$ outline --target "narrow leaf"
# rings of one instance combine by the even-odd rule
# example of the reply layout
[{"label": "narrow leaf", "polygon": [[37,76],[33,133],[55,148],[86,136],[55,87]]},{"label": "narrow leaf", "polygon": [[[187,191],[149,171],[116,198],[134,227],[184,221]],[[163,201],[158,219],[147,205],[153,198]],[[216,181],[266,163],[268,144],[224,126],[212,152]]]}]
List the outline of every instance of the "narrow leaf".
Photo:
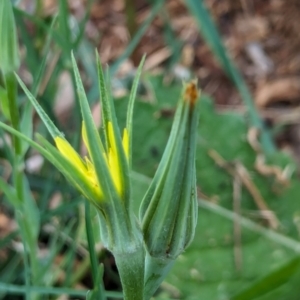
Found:
[{"label": "narrow leaf", "polygon": [[0,190],[4,193],[8,200],[14,207],[16,209],[20,208],[20,204],[21,204],[17,196],[15,189],[13,188],[9,185],[1,178],[0,179]]},{"label": "narrow leaf", "polygon": [[143,66],[145,61],[146,55],[143,55],[143,57],[141,61],[137,70],[136,76],[135,76],[131,90],[129,98],[127,113],[126,127],[128,131],[129,141],[129,166],[131,166],[132,160],[132,129],[133,111],[139,82]]},{"label": "narrow leaf", "polygon": [[109,121],[111,121],[111,116],[110,105],[108,105],[109,98],[108,93],[106,87],[105,79],[103,70],[99,56],[98,52],[96,50],[96,58],[97,66],[98,80],[100,96],[101,101],[102,121],[102,126],[105,138],[105,144],[106,150],[108,150],[109,144],[108,139],[107,128],[106,128]]},{"label": "narrow leaf", "polygon": [[63,136],[62,134],[57,128],[45,112],[36,99],[27,88],[23,82],[17,74],[15,74],[16,77],[23,90],[32,104],[42,120],[53,138],[57,137],[58,136]]},{"label": "narrow leaf", "polygon": [[234,83],[239,91],[243,100],[249,111],[250,118],[253,126],[258,127],[261,131],[261,135],[262,145],[266,153],[274,153],[275,147],[270,135],[263,123],[256,109],[250,92],[242,76],[232,60],[229,58],[228,54],[216,27],[203,1],[193,0],[186,0],[185,3],[187,7],[195,18],[198,23],[202,33],[206,41],[211,48],[217,58],[230,78]]},{"label": "narrow leaf", "polygon": [[237,294],[230,299],[234,300],[251,300],[261,296],[271,291],[290,280],[294,273],[298,270],[300,261],[300,257],[297,256],[273,272],[260,279],[259,279],[250,286],[243,291]]},{"label": "narrow leaf", "polygon": [[[33,132],[32,115],[32,105],[28,103],[27,103],[24,108],[22,117],[21,118],[21,127],[20,125],[21,132],[29,138],[31,139],[32,137]],[[24,157],[30,145],[22,140],[21,144],[22,150],[22,156]]]}]

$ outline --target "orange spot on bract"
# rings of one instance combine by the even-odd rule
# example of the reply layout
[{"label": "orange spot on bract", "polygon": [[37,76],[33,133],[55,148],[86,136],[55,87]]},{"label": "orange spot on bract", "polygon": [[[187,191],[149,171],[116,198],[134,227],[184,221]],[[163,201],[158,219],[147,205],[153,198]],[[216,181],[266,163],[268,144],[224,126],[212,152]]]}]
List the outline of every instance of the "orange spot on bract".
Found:
[{"label": "orange spot on bract", "polygon": [[196,81],[193,81],[188,83],[187,82],[184,95],[185,101],[189,102],[191,106],[194,106],[198,98],[199,94],[197,87]]}]

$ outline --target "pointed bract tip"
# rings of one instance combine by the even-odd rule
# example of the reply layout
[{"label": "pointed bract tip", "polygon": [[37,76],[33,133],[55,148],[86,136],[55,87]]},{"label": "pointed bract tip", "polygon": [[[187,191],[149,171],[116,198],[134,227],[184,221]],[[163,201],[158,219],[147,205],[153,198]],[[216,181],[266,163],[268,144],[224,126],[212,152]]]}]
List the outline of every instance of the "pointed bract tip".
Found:
[{"label": "pointed bract tip", "polygon": [[199,91],[197,87],[197,82],[198,81],[194,80],[193,81],[186,83],[184,94],[184,100],[189,103],[191,107],[193,107],[197,101],[199,97]]}]

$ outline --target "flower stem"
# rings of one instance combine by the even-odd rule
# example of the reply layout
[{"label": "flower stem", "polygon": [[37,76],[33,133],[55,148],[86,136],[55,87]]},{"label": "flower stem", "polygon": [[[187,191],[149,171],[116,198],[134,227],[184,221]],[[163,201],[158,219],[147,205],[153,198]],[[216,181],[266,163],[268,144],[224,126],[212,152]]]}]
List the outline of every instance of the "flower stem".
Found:
[{"label": "flower stem", "polygon": [[153,257],[147,252],[145,260],[145,281],[144,300],[149,300],[153,295],[160,285],[172,267],[175,261],[175,259],[162,258]]},{"label": "flower stem", "polygon": [[136,249],[134,252],[118,253],[114,253],[115,260],[119,273],[123,289],[123,296],[125,300],[143,300],[144,286],[144,250],[142,244],[141,247]]}]

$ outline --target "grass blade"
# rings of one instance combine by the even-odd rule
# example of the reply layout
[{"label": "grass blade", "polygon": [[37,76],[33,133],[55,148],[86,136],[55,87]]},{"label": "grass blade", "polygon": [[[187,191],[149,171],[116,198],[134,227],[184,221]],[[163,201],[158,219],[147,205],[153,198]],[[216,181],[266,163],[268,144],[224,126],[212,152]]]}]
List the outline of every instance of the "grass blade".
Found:
[{"label": "grass blade", "polygon": [[300,259],[299,255],[289,261],[278,269],[253,283],[250,287],[244,290],[231,298],[233,300],[251,300],[261,296],[277,288],[287,282],[299,268]]},{"label": "grass blade", "polygon": [[198,23],[202,33],[206,41],[211,48],[214,54],[218,59],[224,69],[237,88],[241,96],[244,103],[248,109],[252,125],[260,129],[261,133],[261,138],[262,146],[265,152],[270,154],[275,151],[275,147],[273,142],[269,133],[265,127],[257,111],[255,108],[254,103],[249,90],[245,82],[240,73],[232,61],[229,57],[218,32],[207,9],[204,7],[203,1],[193,0],[187,0],[185,2],[191,13],[195,18]]}]

